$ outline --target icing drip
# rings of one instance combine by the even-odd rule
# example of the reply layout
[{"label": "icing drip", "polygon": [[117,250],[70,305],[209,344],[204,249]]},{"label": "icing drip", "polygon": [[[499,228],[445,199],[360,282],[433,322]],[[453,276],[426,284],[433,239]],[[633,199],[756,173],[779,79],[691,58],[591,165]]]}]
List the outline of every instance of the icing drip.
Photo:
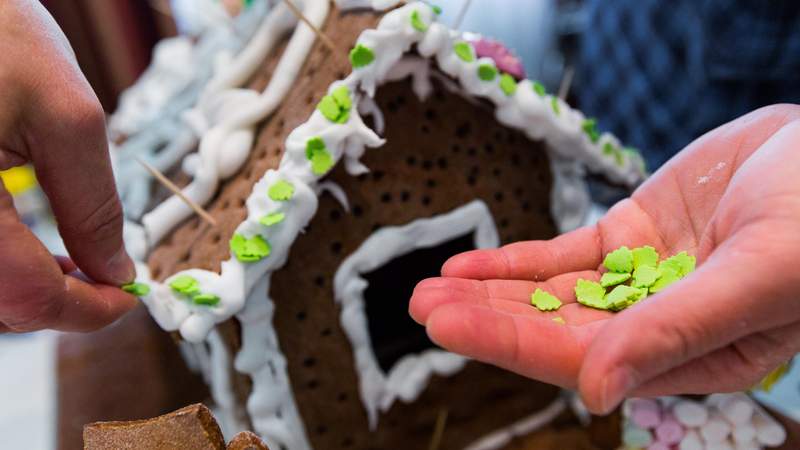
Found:
[{"label": "icing drip", "polygon": [[549,424],[567,409],[567,403],[561,396],[545,408],[508,426],[481,438],[477,441],[467,446],[464,450],[494,450],[507,445],[516,437],[523,436],[534,432]]},{"label": "icing drip", "polygon": [[340,322],[353,348],[356,370],[359,376],[361,398],[367,412],[370,427],[374,429],[377,425],[379,412],[386,412],[397,398],[409,403],[419,396],[432,375],[449,376],[461,370],[466,362],[464,357],[439,350],[429,350],[417,355],[407,355],[395,364],[388,374],[381,369],[372,348],[367,322],[365,300],[363,295],[369,283],[361,276],[396,258],[420,248],[428,248],[470,233],[474,234],[475,248],[488,248],[497,247],[500,241],[492,216],[484,202],[476,200],[449,213],[430,218],[420,219],[400,227],[384,227],[374,233],[352,254],[348,256],[337,270],[334,279],[334,297],[341,306]]},{"label": "icing drip", "polygon": [[245,424],[240,421],[237,415],[237,399],[233,391],[232,372],[232,357],[227,346],[217,331],[213,330],[208,336],[207,342],[209,350],[209,361],[207,381],[209,385],[211,394],[216,406],[216,416],[226,437],[231,437],[241,430],[246,429]]},{"label": "icing drip", "polygon": [[275,449],[310,450],[302,420],[294,400],[286,366],[286,360],[279,347],[276,332],[271,325],[275,306],[268,294],[270,281],[270,277],[262,277],[248,299],[245,307],[237,316],[242,328],[242,347],[235,359],[235,367],[237,371],[249,375],[252,381],[252,390],[246,406],[254,428],[268,446]]}]

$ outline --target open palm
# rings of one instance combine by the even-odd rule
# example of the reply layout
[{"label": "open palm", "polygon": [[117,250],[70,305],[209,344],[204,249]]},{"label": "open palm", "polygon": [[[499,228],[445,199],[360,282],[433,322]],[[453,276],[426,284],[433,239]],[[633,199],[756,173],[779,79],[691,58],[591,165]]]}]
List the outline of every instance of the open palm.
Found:
[{"label": "open palm", "polygon": [[[415,320],[426,326],[431,339],[449,350],[547,382],[579,390],[590,411],[606,414],[625,397],[744,390],[800,350],[800,167],[800,106],[781,105],[761,109],[715,130],[696,141],[656,173],[629,198],[614,206],[597,225],[583,228],[548,241],[519,242],[494,250],[479,250],[455,256],[443,266],[442,277],[421,281],[411,298],[410,311]],[[685,250],[698,257],[698,269],[680,282],[616,315],[578,305],[573,289],[578,278],[598,280],[603,255],[623,245],[634,247],[651,244],[665,257]],[[530,294],[538,287],[557,295],[566,304],[556,313],[543,313],[530,306]],[[566,326],[552,320],[556,315],[565,319]]]}]

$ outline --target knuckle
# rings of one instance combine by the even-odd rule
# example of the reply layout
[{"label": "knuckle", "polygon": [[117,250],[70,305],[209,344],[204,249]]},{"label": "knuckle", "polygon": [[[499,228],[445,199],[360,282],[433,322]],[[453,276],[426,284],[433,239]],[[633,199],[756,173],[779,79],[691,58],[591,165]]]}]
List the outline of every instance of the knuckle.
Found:
[{"label": "knuckle", "polygon": [[94,210],[89,212],[82,220],[77,221],[73,228],[69,231],[82,237],[91,243],[104,241],[115,238],[119,233],[122,228],[123,222],[123,215],[120,203],[115,192],[110,192],[98,205]]},{"label": "knuckle", "polygon": [[69,110],[68,114],[62,117],[68,117],[68,125],[73,129],[81,133],[96,133],[100,132],[104,133],[105,125],[105,114],[97,98],[92,94],[79,95],[67,104]]},{"label": "knuckle", "polygon": [[60,299],[66,287],[58,288],[53,286],[47,286],[37,292],[22,292],[17,295],[12,304],[5,303],[2,323],[11,330],[17,332],[29,332],[48,328],[58,321],[62,313],[65,304]]}]

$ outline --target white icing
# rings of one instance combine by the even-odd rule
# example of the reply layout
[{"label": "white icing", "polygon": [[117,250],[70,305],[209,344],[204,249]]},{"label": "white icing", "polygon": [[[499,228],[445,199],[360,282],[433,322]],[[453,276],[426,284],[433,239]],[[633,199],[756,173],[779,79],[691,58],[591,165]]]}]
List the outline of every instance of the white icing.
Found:
[{"label": "white icing", "polygon": [[255,431],[261,436],[271,449],[311,450],[293,394],[286,366],[286,359],[279,348],[277,335],[272,323],[275,306],[268,294],[271,279],[267,276],[260,279],[247,300],[246,306],[237,316],[242,328],[242,347],[235,359],[235,367],[237,371],[249,375],[252,381],[252,391],[246,405]]},{"label": "white icing", "polygon": [[490,248],[499,246],[499,237],[489,209],[484,202],[476,200],[443,215],[417,220],[403,226],[381,228],[368,237],[359,248],[345,259],[337,270],[334,279],[334,298],[341,306],[340,321],[353,349],[356,371],[359,376],[360,396],[367,412],[370,427],[374,429],[377,425],[379,412],[386,412],[397,398],[407,402],[415,400],[424,389],[432,375],[449,376],[462,369],[467,360],[463,357],[439,350],[429,350],[418,355],[408,355],[396,363],[387,374],[381,369],[372,348],[365,308],[364,292],[369,284],[361,275],[372,271],[394,259],[418,249],[432,247],[467,234],[474,234],[474,248]]},{"label": "white icing", "polygon": [[464,450],[494,450],[502,447],[510,443],[514,438],[524,436],[534,432],[549,424],[567,409],[567,402],[561,397],[559,397],[545,408],[510,425],[481,438],[475,442],[467,446]]},{"label": "white icing", "polygon": [[233,363],[229,348],[216,330],[212,330],[208,336],[207,342],[209,350],[208,385],[216,406],[215,415],[227,439],[231,439],[238,431],[246,429],[246,425],[239,419],[238,413],[237,398],[233,389],[232,371]]}]

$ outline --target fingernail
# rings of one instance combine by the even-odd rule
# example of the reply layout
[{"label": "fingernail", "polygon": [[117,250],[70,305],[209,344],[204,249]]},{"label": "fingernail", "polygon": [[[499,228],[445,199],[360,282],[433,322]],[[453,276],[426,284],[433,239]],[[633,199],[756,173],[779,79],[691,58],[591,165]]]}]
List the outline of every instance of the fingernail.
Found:
[{"label": "fingernail", "polygon": [[628,393],[635,388],[635,381],[630,370],[626,368],[619,368],[612,371],[603,381],[603,385],[601,401],[602,414],[607,414],[614,410],[622,401]]},{"label": "fingernail", "polygon": [[136,276],[135,266],[132,260],[123,246],[115,255],[111,257],[108,263],[108,270],[111,281],[118,285],[122,285],[132,282]]}]

